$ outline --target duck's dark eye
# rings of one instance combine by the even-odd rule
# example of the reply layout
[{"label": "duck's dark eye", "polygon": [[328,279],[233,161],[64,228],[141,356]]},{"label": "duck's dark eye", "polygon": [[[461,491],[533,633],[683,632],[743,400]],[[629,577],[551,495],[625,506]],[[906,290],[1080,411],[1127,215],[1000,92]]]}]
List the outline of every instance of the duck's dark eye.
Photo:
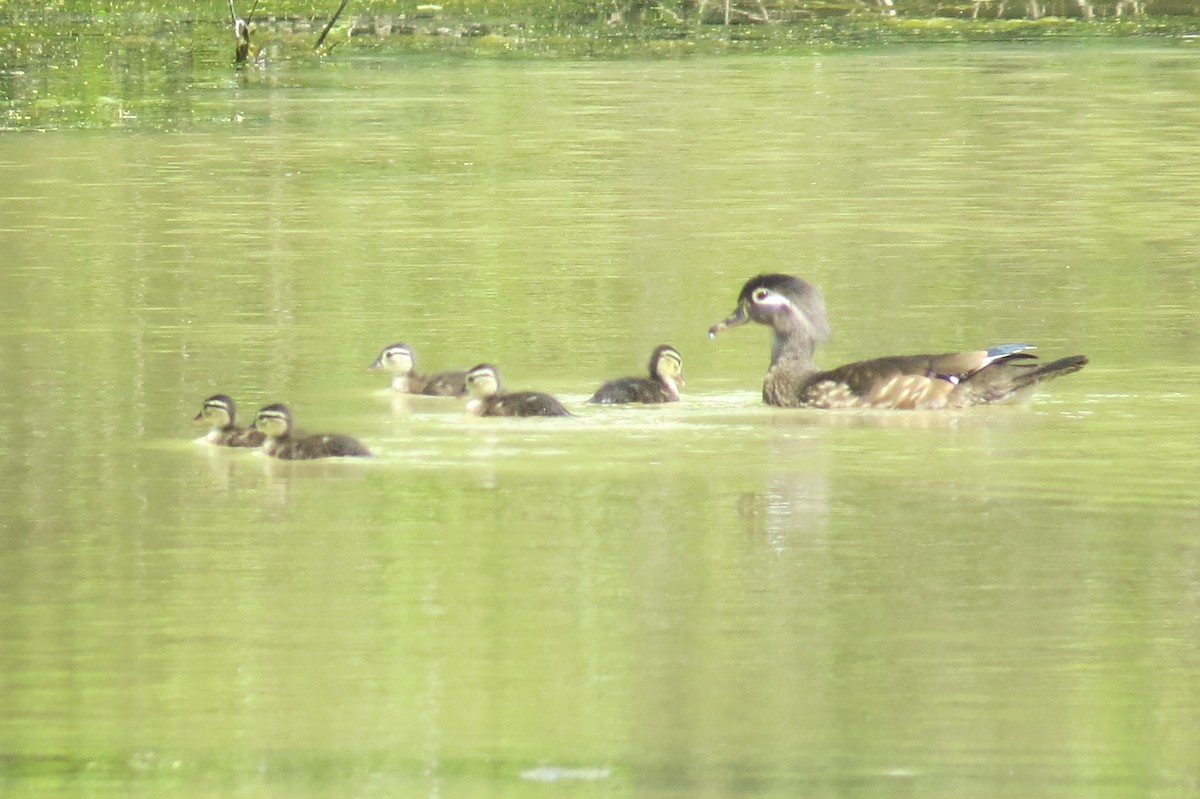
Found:
[{"label": "duck's dark eye", "polygon": [[769,291],[764,288],[759,288],[754,291],[752,295],[753,302],[760,303],[767,299],[769,295]]}]

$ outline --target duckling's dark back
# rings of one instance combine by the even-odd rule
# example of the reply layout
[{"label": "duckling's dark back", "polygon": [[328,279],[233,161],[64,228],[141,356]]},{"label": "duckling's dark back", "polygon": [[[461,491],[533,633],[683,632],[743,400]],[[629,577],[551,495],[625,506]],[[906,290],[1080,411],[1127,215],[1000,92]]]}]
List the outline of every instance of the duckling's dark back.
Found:
[{"label": "duckling's dark back", "polygon": [[627,377],[609,381],[603,384],[588,401],[589,404],[659,403],[673,401],[660,382],[643,377]]},{"label": "duckling's dark back", "polygon": [[528,417],[537,416],[573,416],[554,396],[538,392],[522,391],[493,396],[484,400],[482,416]]},{"label": "duckling's dark back", "polygon": [[265,438],[264,434],[256,429],[233,426],[234,427],[223,429],[215,439],[209,439],[222,446],[254,448],[261,446]]},{"label": "duckling's dark back", "polygon": [[281,442],[272,453],[274,457],[285,460],[301,460],[334,457],[371,457],[371,452],[360,442],[352,437],[338,434],[319,434],[302,438],[291,438]]},{"label": "duckling's dark back", "polygon": [[413,393],[417,393],[428,396],[456,397],[463,393],[467,371],[445,371],[421,377],[423,384],[412,389]]},{"label": "duckling's dark back", "polygon": [[628,377],[606,381],[587,402],[594,404],[655,403],[673,402],[679,399],[679,387],[683,385],[682,368],[682,357],[674,347],[665,344],[657,346],[652,352],[648,364],[649,377]]}]

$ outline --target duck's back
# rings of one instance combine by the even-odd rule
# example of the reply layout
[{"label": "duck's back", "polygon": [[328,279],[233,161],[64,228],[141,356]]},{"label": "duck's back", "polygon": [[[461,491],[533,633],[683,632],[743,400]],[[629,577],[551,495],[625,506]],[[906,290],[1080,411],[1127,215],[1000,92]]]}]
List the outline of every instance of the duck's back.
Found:
[{"label": "duck's back", "polygon": [[270,454],[277,458],[285,460],[301,460],[334,457],[371,457],[370,451],[360,442],[352,437],[338,434],[318,434],[302,438],[291,438],[278,444]]},{"label": "duck's back", "polygon": [[433,374],[422,378],[425,382],[414,393],[430,396],[456,397],[463,393],[466,375],[466,371],[446,371]]},{"label": "duck's back", "polygon": [[[1006,401],[1051,378],[1080,369],[1088,361],[1080,355],[1044,365],[1026,350],[1029,345],[1001,345],[992,349],[931,355],[893,356],[851,363],[829,371],[810,373],[803,378],[793,396],[797,405],[822,408],[856,408],[932,410]],[[764,396],[772,390],[778,398],[784,385],[773,385],[770,374],[764,386]]]},{"label": "duck's back", "polygon": [[528,417],[533,416],[571,416],[570,412],[554,397],[540,392],[524,391],[498,395],[486,401],[481,415],[488,416]]},{"label": "duck's back", "polygon": [[208,440],[213,443],[221,446],[234,447],[255,448],[261,446],[265,438],[262,432],[254,429],[235,426],[231,426],[209,435]]},{"label": "duck's back", "polygon": [[659,382],[644,377],[627,377],[609,381],[603,384],[588,401],[591,404],[657,403],[673,401],[674,398],[667,393]]}]

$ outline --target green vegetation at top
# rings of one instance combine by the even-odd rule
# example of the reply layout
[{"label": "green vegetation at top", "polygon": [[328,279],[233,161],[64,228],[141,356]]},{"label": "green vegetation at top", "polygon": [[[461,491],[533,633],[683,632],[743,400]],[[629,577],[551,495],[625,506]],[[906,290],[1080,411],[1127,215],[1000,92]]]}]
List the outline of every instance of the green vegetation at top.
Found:
[{"label": "green vegetation at top", "polygon": [[[521,18],[542,24],[552,23],[573,25],[701,22],[711,24],[735,24],[795,21],[830,15],[873,13],[901,16],[1039,18],[1045,16],[1096,18],[1116,16],[1200,16],[1200,0],[729,0],[522,0],[446,0],[429,4],[414,0],[350,0],[345,13],[356,15],[392,15],[412,19],[440,16],[477,20]],[[64,13],[95,18],[133,14],[182,16],[225,15],[228,4],[217,0],[196,3],[183,0],[147,0],[133,4],[119,0],[92,2],[88,0],[0,0],[0,16],[35,17],[48,14]],[[260,0],[255,16],[259,18],[281,17],[326,18],[338,7],[338,0]],[[252,0],[243,0],[237,11],[247,14]]]},{"label": "green vegetation at top", "polygon": [[[729,0],[445,0],[439,3],[386,0],[349,0],[320,51],[379,50],[493,57],[665,57],[748,52],[811,52],[815,49],[859,48],[902,43],[987,42],[1151,36],[1188,42],[1200,37],[1200,0]],[[135,4],[110,0],[0,0],[0,74],[32,74],[38,64],[97,64],[137,53],[142,63],[189,61],[219,65],[232,61],[237,45],[227,0],[151,0]],[[337,11],[339,0],[244,0],[234,0],[236,14],[250,18],[251,60],[277,61],[311,56],[322,31]]]},{"label": "green vegetation at top", "polygon": [[[1200,16],[1200,0],[445,0],[434,4],[409,0],[349,0],[342,22],[353,26],[353,19],[378,18],[416,26],[439,21],[486,25],[517,23],[542,27],[581,26],[738,26],[800,23],[833,17],[959,18],[972,20],[1066,18],[1085,20],[1145,17]],[[0,21],[33,21],[64,15],[80,20],[97,21],[157,16],[192,20],[228,17],[228,0],[205,0],[201,2],[154,0],[132,4],[115,0],[94,3],[87,0],[0,0]],[[323,22],[337,11],[339,0],[259,0],[253,16],[260,22],[285,19]],[[249,16],[252,0],[236,2],[238,14]]]}]

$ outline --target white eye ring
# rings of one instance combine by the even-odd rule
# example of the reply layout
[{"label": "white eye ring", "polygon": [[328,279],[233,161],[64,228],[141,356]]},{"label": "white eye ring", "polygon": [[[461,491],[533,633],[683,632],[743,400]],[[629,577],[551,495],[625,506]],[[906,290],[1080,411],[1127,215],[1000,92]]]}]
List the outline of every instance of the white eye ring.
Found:
[{"label": "white eye ring", "polygon": [[752,295],[753,302],[762,303],[767,300],[771,293],[766,288],[759,288],[754,291]]}]

